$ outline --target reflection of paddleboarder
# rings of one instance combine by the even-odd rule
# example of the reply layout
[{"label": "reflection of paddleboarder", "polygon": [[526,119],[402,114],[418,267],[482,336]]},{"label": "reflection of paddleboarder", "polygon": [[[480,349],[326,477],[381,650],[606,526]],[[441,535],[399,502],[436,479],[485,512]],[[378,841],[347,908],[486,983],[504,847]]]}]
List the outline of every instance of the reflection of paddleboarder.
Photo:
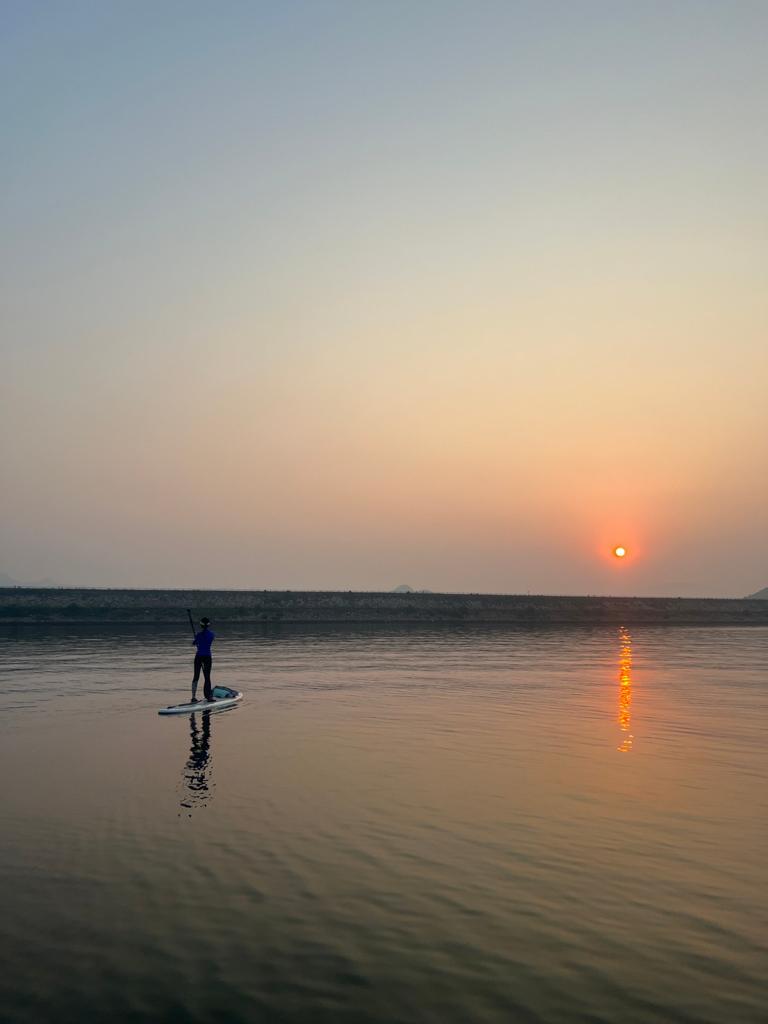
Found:
[{"label": "reflection of paddleboarder", "polygon": [[202,715],[202,729],[198,728],[197,720],[197,714],[191,714],[190,719],[190,736],[191,742],[189,756],[185,765],[185,785],[189,792],[189,799],[180,801],[183,807],[192,808],[196,805],[204,805],[207,801],[210,790],[209,782],[210,762],[210,740],[211,736],[210,713],[205,710]]},{"label": "reflection of paddleboarder", "polygon": [[200,619],[201,630],[195,633],[193,643],[197,649],[194,661],[194,674],[192,684],[192,702],[196,702],[196,694],[201,668],[204,676],[204,698],[208,701],[214,701],[211,685],[211,675],[212,661],[211,646],[215,638],[215,634],[209,627],[210,621],[206,616]]}]

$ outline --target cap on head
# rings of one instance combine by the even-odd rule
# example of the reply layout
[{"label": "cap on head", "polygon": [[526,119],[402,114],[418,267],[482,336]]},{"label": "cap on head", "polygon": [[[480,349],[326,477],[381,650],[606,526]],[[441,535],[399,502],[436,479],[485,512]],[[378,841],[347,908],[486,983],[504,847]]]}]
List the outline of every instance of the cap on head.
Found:
[{"label": "cap on head", "polygon": [[204,626],[205,626],[209,625],[210,621],[211,620],[207,617],[202,617],[200,620],[200,624]]}]

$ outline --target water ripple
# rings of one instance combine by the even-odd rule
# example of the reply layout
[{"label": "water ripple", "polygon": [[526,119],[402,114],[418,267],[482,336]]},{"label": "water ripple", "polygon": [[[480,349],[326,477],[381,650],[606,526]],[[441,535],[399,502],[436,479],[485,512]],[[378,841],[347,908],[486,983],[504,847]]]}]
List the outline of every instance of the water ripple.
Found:
[{"label": "water ripple", "polygon": [[307,631],[282,629],[221,636],[215,675],[246,692],[244,704],[226,713],[163,720],[154,712],[188,691],[190,670],[187,634],[18,632],[0,639],[6,672],[0,728],[4,791],[3,875],[6,896],[0,931],[7,957],[0,983],[4,1019],[11,1021],[282,1021],[471,1024],[680,1021],[749,1024],[763,1019],[763,976],[768,956],[764,858],[768,843],[764,741],[768,710],[764,671],[768,629],[521,630]]}]

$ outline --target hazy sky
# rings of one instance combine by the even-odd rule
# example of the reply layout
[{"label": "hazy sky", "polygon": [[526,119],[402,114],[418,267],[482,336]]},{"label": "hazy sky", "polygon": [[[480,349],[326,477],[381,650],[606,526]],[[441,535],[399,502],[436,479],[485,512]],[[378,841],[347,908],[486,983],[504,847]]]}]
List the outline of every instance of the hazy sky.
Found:
[{"label": "hazy sky", "polygon": [[[1,0],[0,31],[2,368],[0,569],[19,578],[99,585],[389,589],[399,583],[448,591],[742,595],[768,585],[768,2],[702,0],[311,2],[12,2]],[[622,564],[608,554],[620,542],[631,552]]]}]

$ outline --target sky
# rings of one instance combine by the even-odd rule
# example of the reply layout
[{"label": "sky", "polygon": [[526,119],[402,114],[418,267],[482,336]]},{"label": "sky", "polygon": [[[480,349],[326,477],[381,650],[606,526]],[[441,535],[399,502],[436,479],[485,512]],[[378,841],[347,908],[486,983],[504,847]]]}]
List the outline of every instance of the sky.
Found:
[{"label": "sky", "polygon": [[768,61],[768,3],[748,0],[504,0],[408,0],[37,2],[0,0],[0,432],[0,570],[24,581],[47,577],[67,585],[387,590],[399,585],[458,592],[742,596],[768,585]]}]

